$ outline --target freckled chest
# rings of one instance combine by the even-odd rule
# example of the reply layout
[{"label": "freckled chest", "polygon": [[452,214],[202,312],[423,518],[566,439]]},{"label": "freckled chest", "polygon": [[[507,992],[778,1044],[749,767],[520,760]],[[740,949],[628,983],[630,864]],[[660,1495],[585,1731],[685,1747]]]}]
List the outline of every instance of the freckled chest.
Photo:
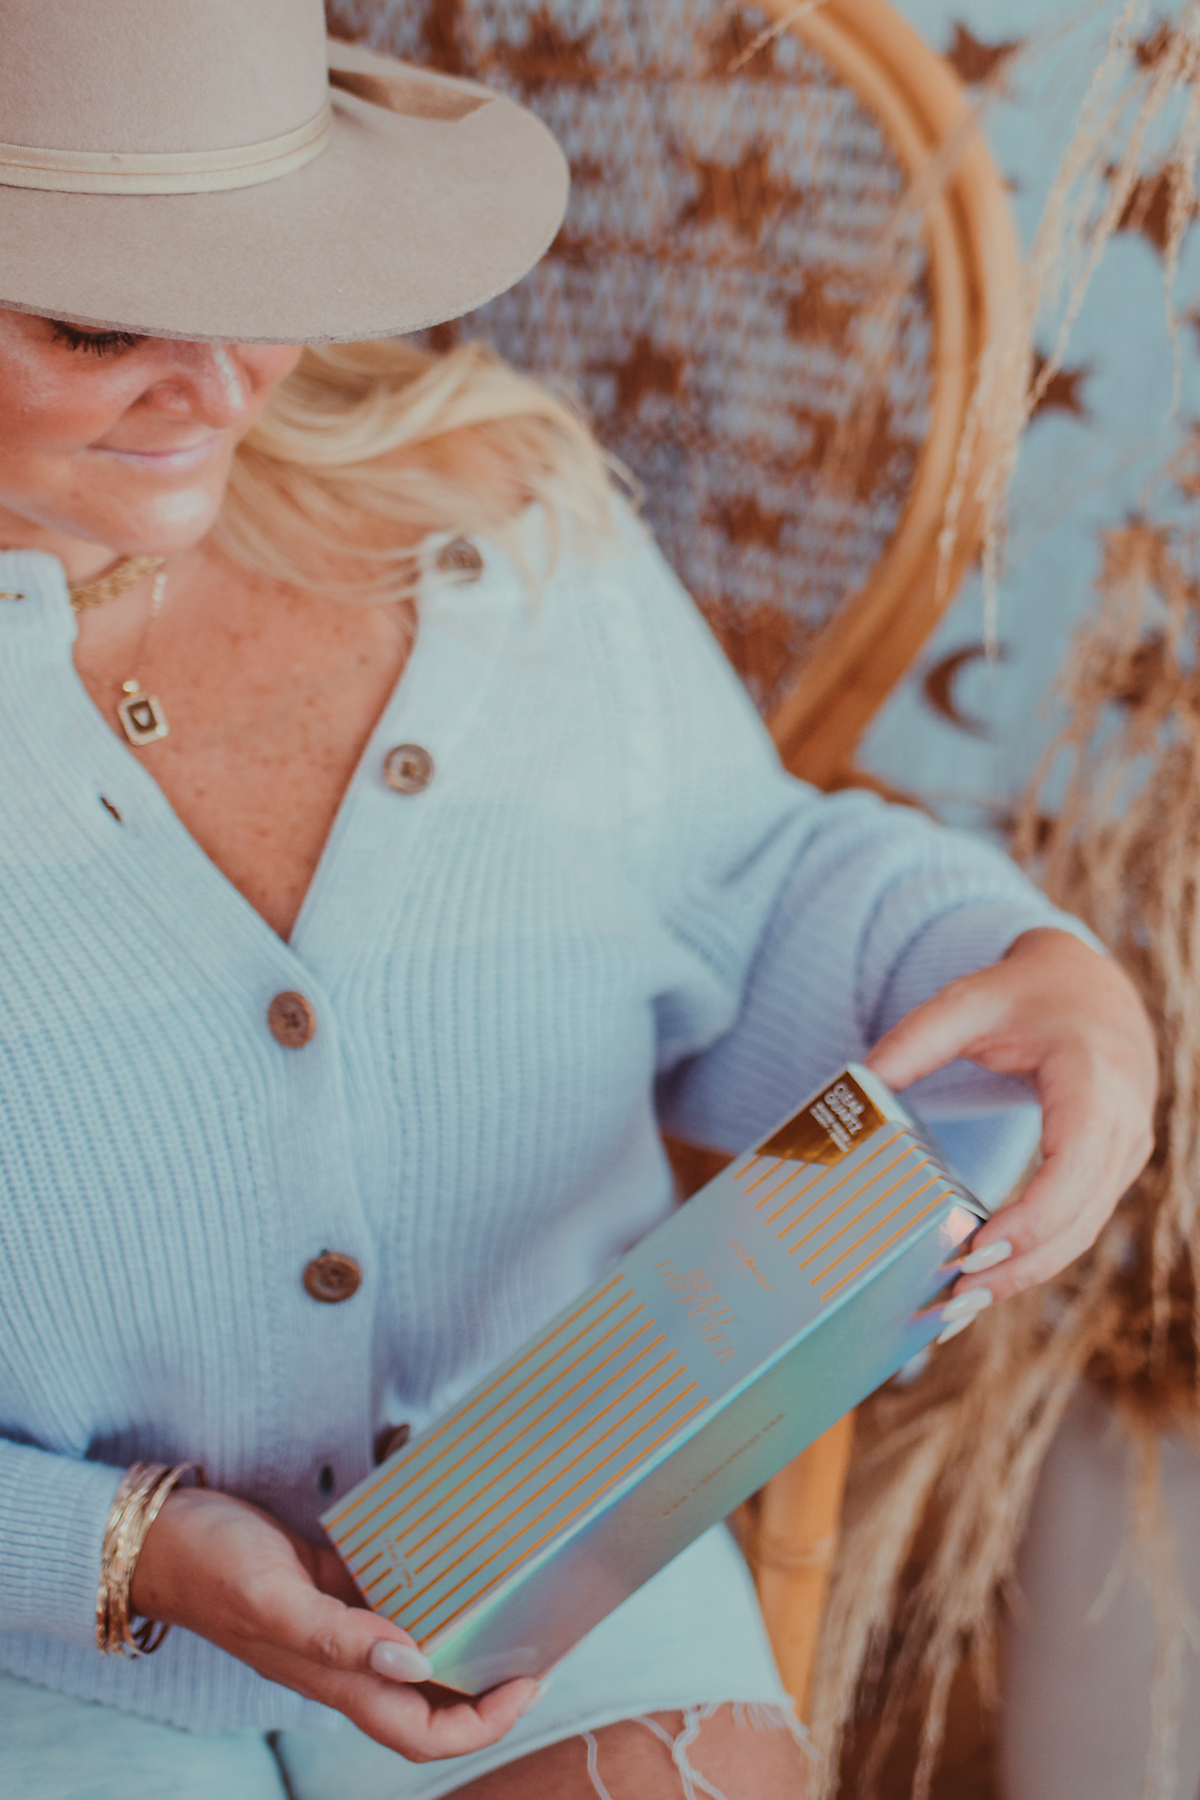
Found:
[{"label": "freckled chest", "polygon": [[168,737],[131,750],[157,782],[182,823],[212,861],[281,936],[288,937],[363,749],[404,668],[412,636],[412,618],[395,607],[366,608],[290,594],[236,579],[171,596],[139,657],[141,630],[127,631],[100,645],[82,622],[76,662],[85,685],[107,722],[120,735],[115,707],[122,694],[107,682],[135,674],[145,692],[157,694],[169,723]]}]

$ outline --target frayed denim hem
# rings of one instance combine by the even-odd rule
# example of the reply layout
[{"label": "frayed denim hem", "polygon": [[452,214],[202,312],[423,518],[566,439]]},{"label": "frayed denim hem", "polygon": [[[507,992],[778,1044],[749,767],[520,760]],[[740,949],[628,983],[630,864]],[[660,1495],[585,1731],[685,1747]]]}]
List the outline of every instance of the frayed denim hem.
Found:
[{"label": "frayed denim hem", "polygon": [[[720,1710],[724,1702],[708,1702],[683,1708],[683,1723],[680,1731],[673,1736],[656,1720],[648,1716],[638,1716],[632,1721],[651,1731],[669,1750],[681,1780],[685,1800],[700,1800],[701,1794],[709,1800],[726,1800],[726,1796],[692,1766],[688,1754],[703,1724]],[[735,1702],[732,1709],[735,1724],[758,1730],[786,1729],[807,1756],[816,1757],[807,1729],[797,1718],[791,1706],[758,1702]],[[599,1800],[618,1800],[605,1785],[599,1770],[599,1744],[593,1731],[580,1733],[587,1750],[587,1774]]]}]

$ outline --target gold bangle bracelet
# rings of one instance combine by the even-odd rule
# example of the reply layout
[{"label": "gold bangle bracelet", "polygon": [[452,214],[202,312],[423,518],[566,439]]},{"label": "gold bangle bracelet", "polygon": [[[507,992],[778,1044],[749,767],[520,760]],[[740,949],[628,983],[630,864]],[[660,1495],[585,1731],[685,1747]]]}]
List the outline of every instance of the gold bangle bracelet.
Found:
[{"label": "gold bangle bracelet", "polygon": [[105,1528],[96,1605],[96,1638],[98,1650],[106,1654],[120,1654],[132,1659],[158,1649],[170,1626],[147,1618],[134,1627],[130,1617],[130,1591],[136,1566],[146,1537],[170,1492],[187,1473],[194,1472],[198,1485],[206,1486],[203,1470],[191,1462],[173,1466],[139,1462],[127,1470],[118,1487]]}]

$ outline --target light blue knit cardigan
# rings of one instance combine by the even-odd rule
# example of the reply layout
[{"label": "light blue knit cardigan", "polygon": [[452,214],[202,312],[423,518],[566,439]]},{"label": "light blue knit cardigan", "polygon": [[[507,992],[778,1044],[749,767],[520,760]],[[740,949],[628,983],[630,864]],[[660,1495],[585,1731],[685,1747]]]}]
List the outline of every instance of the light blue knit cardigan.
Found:
[{"label": "light blue knit cardigan", "polygon": [[[184,1631],[137,1665],[99,1656],[92,1640],[100,1539],[121,1468],[136,1459],[202,1461],[211,1484],[252,1499],[314,1538],[323,1505],[365,1474],[382,1424],[422,1425],[666,1214],[671,1185],[656,1131],[655,1090],[670,1129],[734,1149],[759,1134],[830,1071],[949,978],[995,959],[1028,927],[1064,921],[993,851],[859,792],[825,798],[783,775],[751,705],[663,560],[630,518],[607,551],[563,558],[534,599],[516,563],[486,546],[484,577],[472,587],[426,586],[416,651],[352,782],[289,945],[282,942],[206,858],[86,696],[70,661],[74,622],[58,562],[31,552],[0,556],[0,636],[0,1668],[200,1730],[313,1723],[327,1715]],[[1026,1091],[959,1066],[926,1085],[925,1101],[969,1181],[994,1196],[1028,1152],[1037,1118]],[[360,1261],[363,1288],[343,1305],[316,1304],[300,1281],[307,1262],[328,1247]],[[319,1026],[306,1048],[283,1049],[266,1027],[269,1000],[284,989],[307,995]],[[384,785],[382,757],[397,743],[420,743],[435,759],[434,781],[415,796]],[[536,562],[545,536],[531,517],[524,549]]]}]

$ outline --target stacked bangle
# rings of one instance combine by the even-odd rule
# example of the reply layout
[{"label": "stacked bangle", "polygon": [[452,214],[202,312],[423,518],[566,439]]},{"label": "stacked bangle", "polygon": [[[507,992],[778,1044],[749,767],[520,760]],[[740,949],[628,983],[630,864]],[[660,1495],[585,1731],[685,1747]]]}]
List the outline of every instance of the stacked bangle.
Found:
[{"label": "stacked bangle", "polygon": [[130,1617],[130,1591],[138,1559],[148,1533],[170,1492],[185,1474],[194,1471],[198,1485],[205,1485],[203,1471],[191,1463],[170,1466],[138,1462],[126,1472],[117,1490],[104,1532],[96,1607],[96,1642],[101,1653],[123,1655],[132,1658],[155,1651],[165,1638],[170,1625],[144,1619],[134,1627]]}]

